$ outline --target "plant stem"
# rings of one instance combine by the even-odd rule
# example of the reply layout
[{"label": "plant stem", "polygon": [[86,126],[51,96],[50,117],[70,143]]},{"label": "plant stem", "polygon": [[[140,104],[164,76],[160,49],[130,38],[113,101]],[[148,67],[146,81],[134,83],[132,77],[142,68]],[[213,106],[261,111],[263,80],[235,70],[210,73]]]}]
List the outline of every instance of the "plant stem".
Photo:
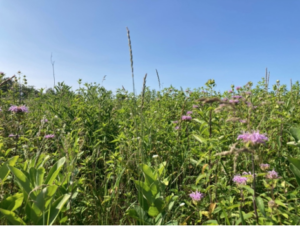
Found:
[{"label": "plant stem", "polygon": [[255,190],[255,183],[256,179],[255,172],[254,157],[254,153],[252,153],[252,166],[253,182],[253,191],[254,189],[253,198],[253,205],[255,213],[257,224],[260,224],[257,222],[259,222],[257,211],[256,201],[255,198],[256,198],[255,195],[256,191]]}]

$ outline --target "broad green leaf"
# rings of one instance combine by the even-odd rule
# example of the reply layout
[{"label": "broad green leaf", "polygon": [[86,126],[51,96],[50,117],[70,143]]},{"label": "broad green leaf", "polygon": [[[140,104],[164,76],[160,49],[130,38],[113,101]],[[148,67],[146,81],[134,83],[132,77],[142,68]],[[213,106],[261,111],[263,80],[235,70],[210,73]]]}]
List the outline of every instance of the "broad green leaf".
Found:
[{"label": "broad green leaf", "polygon": [[264,205],[263,199],[260,197],[256,197],[256,203],[258,207],[258,208],[263,215],[265,218],[266,216]]},{"label": "broad green leaf", "polygon": [[32,196],[35,196],[31,192],[32,190],[29,179],[26,175],[25,173],[18,169],[14,167],[10,166],[8,166],[8,167],[14,175],[15,177],[15,179],[20,188],[28,195],[31,193],[31,197]]},{"label": "broad green leaf", "polygon": [[215,220],[209,220],[203,223],[205,225],[219,225],[219,223]]},{"label": "broad green leaf", "polygon": [[0,167],[0,175],[1,183],[3,183],[6,179],[9,173],[9,167],[8,169],[7,165],[14,166],[17,161],[19,156],[15,156],[11,158]]},{"label": "broad green leaf", "polygon": [[51,185],[56,178],[64,164],[66,160],[66,158],[64,157],[60,159],[52,166],[52,167],[45,181],[45,184],[47,184]]},{"label": "broad green leaf", "polygon": [[24,194],[22,193],[17,193],[12,196],[10,196],[4,199],[0,204],[0,208],[3,209],[11,211],[13,211],[22,205],[23,200],[24,196]]},{"label": "broad green leaf", "polygon": [[159,210],[156,208],[158,207],[152,206],[151,205],[148,211],[149,216],[154,217],[155,217],[159,214]]},{"label": "broad green leaf", "polygon": [[243,213],[242,212],[240,207],[239,209],[240,219],[242,223],[242,225],[246,225],[246,223],[244,219]]},{"label": "broad green leaf", "polygon": [[154,206],[159,210],[157,211],[162,212],[164,205],[164,201],[162,197],[160,197],[154,200]]},{"label": "broad green leaf", "polygon": [[55,195],[55,194],[57,190],[57,186],[56,185],[53,185],[46,187],[42,189],[42,191],[38,194],[36,199],[34,203],[41,211],[46,210],[48,207],[50,202]]},{"label": "broad green leaf", "polygon": [[31,182],[32,183],[34,187],[40,186],[44,183],[43,182],[45,171],[45,169],[41,167],[42,168],[35,169],[37,168],[31,168],[29,172],[30,172],[30,176]]},{"label": "broad green leaf", "polygon": [[153,172],[152,168],[145,164],[142,164],[142,169],[145,175],[145,178],[148,185],[151,185],[157,178],[157,177]]},{"label": "broad green leaf", "polygon": [[51,206],[50,215],[50,221],[48,223],[49,225],[53,225],[58,215],[67,201],[68,201],[71,195],[69,194],[64,194],[66,195],[62,196],[55,201]]},{"label": "broad green leaf", "polygon": [[294,158],[288,157],[287,157],[290,163],[291,163],[290,165],[290,169],[293,173],[295,177],[299,187],[300,185],[300,160]]},{"label": "broad green leaf", "polygon": [[300,140],[300,128],[298,127],[292,127],[291,129],[290,127],[290,132],[294,139],[295,139],[296,143]]},{"label": "broad green leaf", "polygon": [[0,208],[0,212],[8,221],[10,223],[14,225],[26,225],[26,223],[19,217],[13,212],[8,210],[5,210]]},{"label": "broad green leaf", "polygon": [[194,139],[196,139],[201,143],[207,143],[207,140],[206,139],[195,134],[192,135],[196,138]]}]

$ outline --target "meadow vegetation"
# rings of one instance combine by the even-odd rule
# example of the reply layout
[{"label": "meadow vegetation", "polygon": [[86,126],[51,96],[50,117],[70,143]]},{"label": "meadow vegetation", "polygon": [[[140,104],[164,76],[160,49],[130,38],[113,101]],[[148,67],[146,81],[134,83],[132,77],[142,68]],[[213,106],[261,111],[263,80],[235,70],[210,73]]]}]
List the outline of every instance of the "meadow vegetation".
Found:
[{"label": "meadow vegetation", "polygon": [[[27,86],[26,77],[24,81],[15,79],[0,86],[0,224],[153,224],[157,225],[190,224],[295,224],[300,224],[299,186],[300,182],[300,85],[298,81],[288,89],[278,81],[270,89],[264,77],[254,88],[252,82],[236,87],[232,85],[231,89],[222,93],[214,91],[215,80],[208,80],[203,87],[193,90],[185,90],[172,87],[157,91],[147,88],[145,76],[143,91],[138,95],[120,88],[115,95],[98,84],[82,84],[80,79],[78,91],[73,92],[70,86],[60,83],[46,92]],[[0,83],[6,79],[2,73]]]}]

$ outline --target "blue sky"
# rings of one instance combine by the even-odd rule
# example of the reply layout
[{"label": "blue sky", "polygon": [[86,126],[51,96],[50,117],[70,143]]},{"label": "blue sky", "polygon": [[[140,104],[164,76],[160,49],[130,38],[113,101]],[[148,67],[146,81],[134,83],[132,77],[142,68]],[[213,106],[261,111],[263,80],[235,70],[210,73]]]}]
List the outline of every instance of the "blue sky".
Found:
[{"label": "blue sky", "polygon": [[141,91],[144,74],[148,72],[147,85],[152,89],[159,89],[155,69],[158,70],[163,87],[173,86],[177,88],[195,88],[203,86],[208,79],[216,79],[216,90],[224,91],[230,89],[231,83],[240,86],[251,80],[255,84],[264,77],[266,66],[271,73],[270,84],[274,84],[277,79],[286,84],[292,79],[296,82],[300,77],[300,32],[299,28],[300,14],[300,0],[283,1],[271,0],[233,0],[150,0],[50,0],[0,0],[0,70],[11,76],[20,71],[27,76],[29,85],[33,85],[37,88],[49,88],[53,86],[52,67],[50,61],[51,52],[55,63],[56,82],[64,82],[77,90],[79,78],[88,83],[94,82],[101,83],[103,76],[107,76],[103,84],[108,89],[115,91],[123,86],[131,92],[132,88],[131,71],[126,26],[130,31],[132,44],[136,91]]}]

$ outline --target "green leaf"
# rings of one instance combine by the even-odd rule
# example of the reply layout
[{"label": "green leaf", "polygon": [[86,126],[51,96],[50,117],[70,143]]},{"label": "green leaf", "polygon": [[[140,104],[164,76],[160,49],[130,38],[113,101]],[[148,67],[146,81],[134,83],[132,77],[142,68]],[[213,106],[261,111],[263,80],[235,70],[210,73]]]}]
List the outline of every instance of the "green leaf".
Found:
[{"label": "green leaf", "polygon": [[52,167],[45,181],[45,183],[51,185],[56,178],[64,164],[66,160],[66,158],[64,157],[60,159],[59,159]]},{"label": "green leaf", "polygon": [[[24,172],[14,167],[10,166],[8,166],[8,167],[14,175],[15,177],[15,179],[20,188],[28,195],[29,195],[32,190],[31,186],[30,185],[30,181],[29,179]],[[33,192],[32,194],[31,192],[31,196],[34,196]]]},{"label": "green leaf", "polygon": [[290,165],[290,169],[293,173],[295,177],[299,187],[300,185],[300,160],[298,159],[293,158],[289,157],[287,157],[290,163],[291,163]]},{"label": "green leaf", "polygon": [[49,225],[55,224],[54,223],[58,215],[67,201],[68,201],[71,195],[69,194],[64,194],[66,195],[62,196],[55,201],[51,206],[50,215],[50,221],[49,223],[48,221]]},{"label": "green leaf", "polygon": [[290,127],[290,132],[294,139],[295,139],[296,143],[300,140],[300,128],[298,127],[292,127],[291,129]]},{"label": "green leaf", "polygon": [[3,183],[6,179],[9,173],[9,167],[8,169],[7,165],[14,166],[17,161],[19,156],[15,156],[11,158],[0,167],[0,175],[1,183]]},{"label": "green leaf", "polygon": [[265,218],[266,216],[264,205],[263,199],[261,197],[257,197],[256,200],[256,201],[258,208],[263,215]]},{"label": "green leaf", "polygon": [[11,211],[13,211],[22,205],[23,200],[24,196],[23,193],[17,193],[12,196],[10,196],[4,199],[0,204],[0,208],[3,209]]},{"label": "green leaf", "polygon": [[151,205],[148,211],[149,216],[154,217],[155,217],[159,214],[159,210],[156,208],[158,207],[152,206]]},{"label": "green leaf", "polygon": [[246,225],[246,223],[244,219],[243,213],[242,212],[240,207],[239,209],[240,219],[242,223],[242,225]]},{"label": "green leaf", "polygon": [[10,223],[14,225],[26,225],[26,223],[19,217],[13,212],[8,210],[5,210],[0,208],[0,213],[3,214],[8,221]]},{"label": "green leaf", "polygon": [[34,203],[34,205],[35,205],[42,211],[46,210],[48,207],[50,202],[55,195],[55,194],[57,190],[57,186],[56,185],[53,185],[46,187],[38,194],[36,199]]},{"label": "green leaf", "polygon": [[238,185],[241,187],[246,189],[250,194],[254,195],[254,191],[250,186],[246,185]]},{"label": "green leaf", "polygon": [[201,143],[207,143],[207,140],[206,139],[195,134],[192,134],[195,138],[196,139]]},{"label": "green leaf", "polygon": [[219,225],[219,223],[215,220],[209,220],[203,223],[205,225]]},{"label": "green leaf", "polygon": [[153,172],[152,168],[145,164],[142,164],[142,169],[145,175],[145,178],[148,185],[151,185],[157,178],[155,174]]},{"label": "green leaf", "polygon": [[45,173],[45,169],[41,167],[42,168],[35,169],[37,168],[30,168],[30,171],[29,171],[31,182],[35,188],[36,187],[39,186],[43,184],[44,175]]}]

